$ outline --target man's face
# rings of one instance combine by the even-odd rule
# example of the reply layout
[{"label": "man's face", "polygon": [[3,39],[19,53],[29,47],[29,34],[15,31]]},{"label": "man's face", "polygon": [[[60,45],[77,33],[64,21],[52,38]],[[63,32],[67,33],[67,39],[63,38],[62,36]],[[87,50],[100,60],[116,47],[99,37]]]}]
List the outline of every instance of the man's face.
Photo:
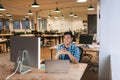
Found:
[{"label": "man's face", "polygon": [[71,44],[71,43],[73,39],[70,35],[64,35],[64,39],[62,40],[64,40],[64,44],[67,45]]}]

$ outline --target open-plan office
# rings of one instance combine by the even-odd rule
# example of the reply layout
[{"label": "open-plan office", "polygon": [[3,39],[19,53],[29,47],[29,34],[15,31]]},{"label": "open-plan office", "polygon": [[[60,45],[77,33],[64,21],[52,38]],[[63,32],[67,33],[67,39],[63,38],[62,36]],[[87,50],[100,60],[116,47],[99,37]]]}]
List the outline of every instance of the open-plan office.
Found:
[{"label": "open-plan office", "polygon": [[[0,79],[2,80],[7,79],[5,80],[13,79],[18,80],[16,79],[25,80],[29,79],[32,80],[86,80],[84,79],[91,80],[110,80],[108,79],[115,80],[119,80],[119,76],[117,76],[117,71],[116,64],[114,64],[114,59],[111,65],[112,65],[110,68],[110,62],[108,56],[111,55],[115,60],[116,56],[115,58],[112,53],[118,53],[119,47],[119,45],[115,43],[119,41],[119,37],[114,37],[119,34],[119,28],[117,27],[119,24],[117,15],[120,16],[116,13],[114,13],[115,16],[113,17],[112,11],[118,12],[116,11],[119,11],[115,9],[114,10],[115,6],[120,6],[114,0],[113,3],[108,0],[104,1],[94,0],[86,0],[83,2],[78,1],[80,0],[54,0],[50,1],[46,0],[24,0],[26,1],[20,0],[11,0],[5,1],[7,0],[1,0],[0,3]],[[71,31],[74,35],[74,39],[73,40],[76,45],[83,48],[83,54],[84,56],[79,64],[70,64],[69,73],[61,74],[51,74],[45,73],[45,68],[44,60],[52,60],[56,54],[56,50],[57,46],[63,43],[63,33],[67,31]],[[81,34],[92,34],[93,36],[93,40],[92,46],[88,41],[89,45],[85,42],[84,41],[85,46],[81,44],[80,37]],[[26,64],[30,69],[29,71],[29,69],[25,67],[22,74],[20,70],[21,68],[23,63],[19,64],[18,65],[19,61],[25,61],[20,59],[18,56],[21,56],[29,60],[28,62],[32,61],[30,62],[32,63]],[[107,10],[108,6],[113,5],[114,7],[109,10],[108,9]],[[22,40],[28,40],[25,42],[21,42],[22,38],[26,38]],[[118,46],[117,48],[111,47],[112,46]],[[30,42],[31,39],[26,39],[28,38],[32,38],[32,41]],[[17,72],[14,68],[18,68]],[[25,72],[24,71],[29,72],[24,74],[23,73]],[[112,42],[115,44],[108,44]],[[31,50],[33,51],[34,55],[32,54]],[[18,62],[18,64],[16,59],[18,57]],[[94,78],[92,77],[97,77],[97,78],[92,79]],[[113,29],[113,24],[115,27]],[[112,39],[115,38],[115,41]],[[98,73],[99,73],[99,77],[98,78]],[[116,28],[115,32],[114,29],[115,28]],[[98,64],[98,60],[99,58],[99,62]],[[93,61],[97,61],[97,63],[95,62]],[[85,78],[88,77],[89,79]],[[110,16],[108,14],[109,12]],[[23,53],[23,55],[20,54]],[[33,46],[30,45],[32,44]],[[27,48],[24,47],[26,46]],[[99,65],[99,70],[98,68]]]}]

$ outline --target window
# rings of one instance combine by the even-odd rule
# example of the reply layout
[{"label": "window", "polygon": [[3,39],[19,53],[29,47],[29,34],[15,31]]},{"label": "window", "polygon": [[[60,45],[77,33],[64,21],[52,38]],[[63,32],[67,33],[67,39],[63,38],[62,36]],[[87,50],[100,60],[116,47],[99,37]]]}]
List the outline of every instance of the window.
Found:
[{"label": "window", "polygon": [[30,29],[34,29],[34,20],[31,20],[31,21],[32,28]]},{"label": "window", "polygon": [[0,29],[4,29],[1,27],[3,26],[3,22],[1,20],[0,23]]},{"label": "window", "polygon": [[42,20],[38,19],[38,28],[41,29],[40,26],[41,28],[41,21]]},{"label": "window", "polygon": [[20,29],[20,20],[15,20],[13,23],[13,29]]},{"label": "window", "polygon": [[30,29],[30,25],[29,20],[23,20],[22,23],[22,29]]},{"label": "window", "polygon": [[9,21],[5,21],[5,25],[7,30],[9,30]]},{"label": "window", "polygon": [[44,19],[42,21],[42,29],[47,29],[47,21],[48,20]]}]

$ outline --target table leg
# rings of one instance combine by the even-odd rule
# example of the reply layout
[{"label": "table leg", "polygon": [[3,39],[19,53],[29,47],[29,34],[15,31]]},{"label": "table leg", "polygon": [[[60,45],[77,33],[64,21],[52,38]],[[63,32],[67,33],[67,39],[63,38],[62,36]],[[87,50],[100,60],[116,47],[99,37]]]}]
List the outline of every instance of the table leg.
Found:
[{"label": "table leg", "polygon": [[52,59],[52,48],[51,50],[51,61]]}]

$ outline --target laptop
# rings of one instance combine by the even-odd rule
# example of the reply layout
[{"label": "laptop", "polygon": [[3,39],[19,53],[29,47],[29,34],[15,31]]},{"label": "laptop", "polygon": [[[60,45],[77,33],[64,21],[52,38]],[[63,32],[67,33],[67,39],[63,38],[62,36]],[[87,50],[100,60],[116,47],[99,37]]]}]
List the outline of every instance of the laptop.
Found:
[{"label": "laptop", "polygon": [[68,60],[46,60],[45,63],[45,72],[48,73],[68,73],[69,71],[69,65],[70,61]]}]

